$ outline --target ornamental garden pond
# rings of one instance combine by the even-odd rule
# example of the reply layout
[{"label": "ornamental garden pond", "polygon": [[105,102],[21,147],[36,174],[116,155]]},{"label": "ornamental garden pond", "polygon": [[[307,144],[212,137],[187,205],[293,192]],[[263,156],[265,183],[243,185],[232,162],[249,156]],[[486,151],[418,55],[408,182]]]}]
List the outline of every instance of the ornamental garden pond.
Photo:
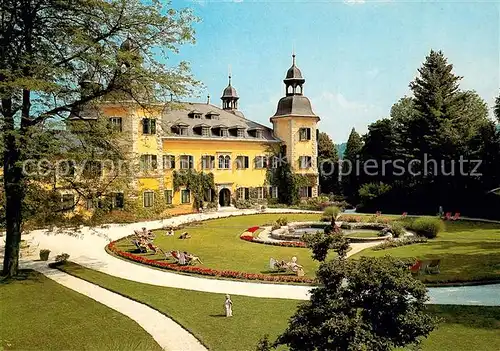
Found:
[{"label": "ornamental garden pond", "polygon": [[[183,273],[233,279],[313,284],[318,262],[313,259],[304,238],[330,226],[330,218],[322,214],[258,214],[223,218],[191,223],[175,228],[166,228],[152,231],[146,239],[140,232],[110,243],[107,247],[109,253],[137,263]],[[349,259],[356,259],[362,256],[380,257],[390,255],[405,261],[417,278],[429,285],[496,281],[500,279],[500,224],[477,221],[453,220],[443,220],[433,217],[414,217],[391,215],[355,215],[341,214],[334,223],[350,242]],[[432,272],[426,269],[431,262],[436,266]],[[335,257],[336,253],[330,252],[329,257]]]}]

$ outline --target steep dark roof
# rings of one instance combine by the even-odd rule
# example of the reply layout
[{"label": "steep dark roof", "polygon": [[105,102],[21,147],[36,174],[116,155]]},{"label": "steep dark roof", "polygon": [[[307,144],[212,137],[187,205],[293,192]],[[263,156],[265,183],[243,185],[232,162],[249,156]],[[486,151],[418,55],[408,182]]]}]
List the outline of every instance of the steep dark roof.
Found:
[{"label": "steep dark roof", "polygon": [[312,110],[311,104],[310,100],[306,97],[301,95],[293,95],[281,98],[278,103],[277,110],[273,117],[285,116],[289,116],[291,115],[295,116],[314,117],[318,117]]},{"label": "steep dark roof", "polygon": [[[241,113],[235,114],[211,104],[183,102],[185,103],[176,103],[173,107],[167,104],[162,116],[162,127],[165,133],[163,137],[168,138],[183,138],[223,140],[257,140],[273,142],[281,141],[273,135],[273,130],[256,122],[246,119]],[[215,136],[203,137],[193,132],[193,127],[204,124],[214,129],[219,128],[229,128],[227,129],[239,128],[244,129],[244,137],[225,137]],[[170,127],[180,123],[184,124],[188,126],[188,131],[187,135],[178,135],[170,133]],[[250,135],[247,130],[257,129],[262,129],[262,139],[258,139]],[[196,109],[202,113],[201,119],[197,118],[191,118],[188,116],[189,112]],[[211,119],[205,118],[207,114],[213,114],[215,111],[218,115],[216,119]]]},{"label": "steep dark roof", "polygon": [[238,96],[235,88],[230,85],[229,85],[224,89],[223,93],[222,98],[231,98],[231,97],[235,98],[236,97],[237,99]]},{"label": "steep dark roof", "polygon": [[293,64],[292,67],[289,68],[286,74],[286,78],[284,79],[303,79],[302,73],[301,72],[299,68]]}]

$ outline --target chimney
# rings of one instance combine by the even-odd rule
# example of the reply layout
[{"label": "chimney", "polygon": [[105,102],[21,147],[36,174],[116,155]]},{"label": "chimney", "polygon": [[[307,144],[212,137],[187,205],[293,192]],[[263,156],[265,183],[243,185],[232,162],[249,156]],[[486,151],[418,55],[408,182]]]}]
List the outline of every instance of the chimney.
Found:
[{"label": "chimney", "polygon": [[207,104],[210,104],[210,94],[208,94],[207,97]]}]

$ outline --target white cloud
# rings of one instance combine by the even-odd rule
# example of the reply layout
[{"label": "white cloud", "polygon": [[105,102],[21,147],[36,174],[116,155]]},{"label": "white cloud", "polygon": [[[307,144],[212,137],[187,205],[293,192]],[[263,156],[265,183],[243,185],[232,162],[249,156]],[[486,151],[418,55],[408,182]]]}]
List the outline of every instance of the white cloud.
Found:
[{"label": "white cloud", "polygon": [[365,2],[365,0],[344,0],[344,3],[351,5],[355,5],[364,4]]}]

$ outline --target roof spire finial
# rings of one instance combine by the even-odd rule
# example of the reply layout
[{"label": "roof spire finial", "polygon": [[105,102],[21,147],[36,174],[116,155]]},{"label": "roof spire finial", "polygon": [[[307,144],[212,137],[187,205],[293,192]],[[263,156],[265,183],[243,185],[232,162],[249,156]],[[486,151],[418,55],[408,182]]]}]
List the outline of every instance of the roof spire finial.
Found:
[{"label": "roof spire finial", "polygon": [[292,55],[293,65],[295,65],[295,56],[296,58],[295,51],[295,45],[293,42],[292,47]]},{"label": "roof spire finial", "polygon": [[228,71],[229,85],[231,85],[231,66],[229,63],[228,67]]}]

